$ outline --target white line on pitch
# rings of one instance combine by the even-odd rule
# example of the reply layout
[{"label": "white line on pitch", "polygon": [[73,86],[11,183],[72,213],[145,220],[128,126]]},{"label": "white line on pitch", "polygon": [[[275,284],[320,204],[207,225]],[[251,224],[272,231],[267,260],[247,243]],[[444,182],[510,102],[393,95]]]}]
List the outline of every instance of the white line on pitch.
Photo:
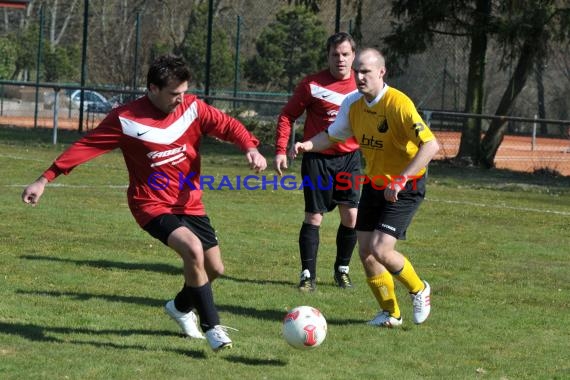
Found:
[{"label": "white line on pitch", "polygon": [[445,200],[430,198],[425,200],[431,201],[452,204],[456,204],[474,206],[490,208],[499,208],[520,211],[536,212],[539,213],[554,214],[566,216],[570,216],[570,212],[550,210],[544,209],[539,209],[523,207],[519,207],[500,205],[493,204],[493,205],[486,204],[467,201],[463,201]]}]

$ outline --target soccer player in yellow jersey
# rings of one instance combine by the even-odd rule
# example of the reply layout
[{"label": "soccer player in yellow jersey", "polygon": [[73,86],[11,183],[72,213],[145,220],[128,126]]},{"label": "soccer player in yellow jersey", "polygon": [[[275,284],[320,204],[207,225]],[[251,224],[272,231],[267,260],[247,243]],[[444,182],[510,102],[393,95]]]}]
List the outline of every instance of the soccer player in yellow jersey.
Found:
[{"label": "soccer player in yellow jersey", "polygon": [[394,277],[408,289],[413,303],[413,321],[417,324],[423,323],[428,317],[431,309],[430,302],[431,289],[428,283],[420,278],[407,258],[395,249],[397,239],[404,239],[411,220],[425,196],[425,174],[427,165],[439,149],[438,142],[417,111],[412,101],[403,93],[387,85],[384,81],[386,70],[384,57],[377,49],[367,48],[358,52],[354,64],[358,92],[345,98],[334,123],[325,131],[304,142],[295,144],[294,153],[320,151],[335,143],[354,136],[359,143],[365,162],[365,176],[356,182],[363,184],[356,225],[360,256],[367,278],[367,282],[379,304],[381,310],[368,324],[383,327],[396,327],[402,325],[402,317],[395,293]]}]

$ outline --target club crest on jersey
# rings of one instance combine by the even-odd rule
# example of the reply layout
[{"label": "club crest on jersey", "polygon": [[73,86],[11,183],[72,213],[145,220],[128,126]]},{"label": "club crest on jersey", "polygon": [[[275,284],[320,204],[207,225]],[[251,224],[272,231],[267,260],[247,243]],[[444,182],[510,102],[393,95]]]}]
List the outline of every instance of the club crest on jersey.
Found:
[{"label": "club crest on jersey", "polygon": [[412,127],[413,130],[415,131],[416,137],[419,137],[419,134],[426,128],[424,124],[422,123],[415,123]]},{"label": "club crest on jersey", "polygon": [[386,119],[384,119],[384,121],[377,126],[377,128],[378,132],[382,133],[386,133],[388,130],[388,124]]}]

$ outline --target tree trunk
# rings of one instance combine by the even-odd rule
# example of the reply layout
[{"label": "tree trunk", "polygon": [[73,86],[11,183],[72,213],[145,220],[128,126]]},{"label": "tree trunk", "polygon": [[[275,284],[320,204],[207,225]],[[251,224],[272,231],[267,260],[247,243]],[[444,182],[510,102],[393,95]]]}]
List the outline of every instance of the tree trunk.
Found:
[{"label": "tree trunk", "polygon": [[[474,25],[481,25],[481,27],[475,28],[471,37],[471,48],[469,58],[469,67],[467,85],[467,91],[465,105],[465,113],[472,113],[481,114],[483,110],[483,89],[485,78],[485,65],[487,45],[487,27],[491,10],[491,0],[478,0],[474,18]],[[479,164],[481,133],[481,119],[468,118],[464,123],[461,138],[460,145],[456,160],[467,165]]]},{"label": "tree trunk", "polygon": [[[535,47],[537,39],[532,37],[526,40],[521,50],[521,54],[517,63],[515,70],[503,95],[496,111],[494,115],[509,115],[515,100],[524,87],[528,78],[532,71],[535,59],[539,50]],[[491,123],[488,130],[483,139],[481,145],[481,164],[488,168],[494,167],[494,159],[505,134],[507,124],[505,119],[494,119]]]}]

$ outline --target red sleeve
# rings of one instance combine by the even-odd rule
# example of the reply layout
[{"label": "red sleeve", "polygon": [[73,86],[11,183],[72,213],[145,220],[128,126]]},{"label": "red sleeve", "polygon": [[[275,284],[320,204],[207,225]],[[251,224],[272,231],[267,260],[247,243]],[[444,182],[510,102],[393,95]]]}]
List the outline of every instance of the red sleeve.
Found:
[{"label": "red sleeve", "polygon": [[73,144],[61,154],[47,170],[42,175],[49,181],[51,181],[61,174],[67,175],[77,166],[112,150],[118,147],[122,133],[120,127],[118,127],[118,117],[112,112],[94,129]]},{"label": "red sleeve", "polygon": [[282,110],[279,116],[277,125],[275,145],[276,149],[276,154],[286,154],[289,141],[294,123],[305,111],[312,99],[307,78],[305,78],[296,87],[292,96]]},{"label": "red sleeve", "polygon": [[259,144],[259,140],[245,128],[245,126],[236,119],[229,116],[216,108],[211,106],[200,100],[196,100],[198,106],[198,110],[201,126],[203,133],[235,144],[244,152],[251,148],[256,148]]}]

